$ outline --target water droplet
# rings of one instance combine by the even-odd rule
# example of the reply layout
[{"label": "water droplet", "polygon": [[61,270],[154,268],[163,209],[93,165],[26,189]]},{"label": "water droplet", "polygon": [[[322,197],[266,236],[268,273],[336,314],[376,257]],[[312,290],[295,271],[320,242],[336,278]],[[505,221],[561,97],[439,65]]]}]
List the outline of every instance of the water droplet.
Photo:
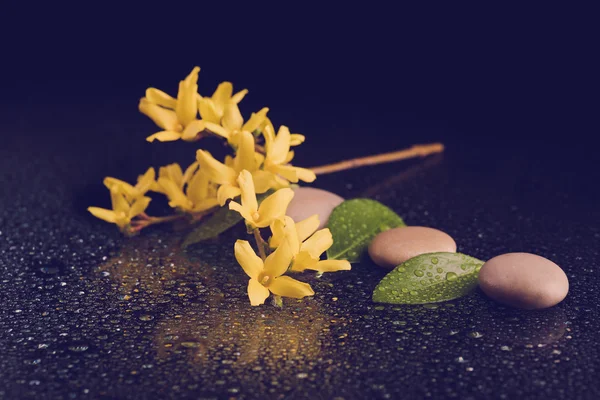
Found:
[{"label": "water droplet", "polygon": [[480,338],[484,336],[483,334],[477,331],[474,331],[469,333],[469,336],[473,338]]},{"label": "water droplet", "polygon": [[197,348],[201,346],[202,345],[198,342],[192,341],[184,341],[186,342],[181,342],[180,345],[185,348]]},{"label": "water droplet", "polygon": [[452,272],[448,272],[446,275],[446,280],[451,281],[457,280],[458,276],[456,273]]},{"label": "water droplet", "polygon": [[439,261],[438,258],[435,257],[431,259],[431,263],[434,264],[438,264]]},{"label": "water droplet", "polygon": [[148,314],[144,314],[139,316],[139,319],[143,321],[150,321],[154,319],[154,316]]},{"label": "water droplet", "polygon": [[443,269],[439,267],[435,270],[439,273],[442,273],[443,271]]},{"label": "water droplet", "polygon": [[415,270],[414,273],[415,276],[420,277],[424,276],[424,272],[420,270]]},{"label": "water droplet", "polygon": [[84,352],[88,350],[89,349],[89,345],[85,344],[78,344],[76,345],[72,345],[68,347],[69,350],[75,352]]},{"label": "water droplet", "polygon": [[304,379],[308,377],[308,374],[303,372],[304,373],[299,373],[295,376],[299,379]]}]

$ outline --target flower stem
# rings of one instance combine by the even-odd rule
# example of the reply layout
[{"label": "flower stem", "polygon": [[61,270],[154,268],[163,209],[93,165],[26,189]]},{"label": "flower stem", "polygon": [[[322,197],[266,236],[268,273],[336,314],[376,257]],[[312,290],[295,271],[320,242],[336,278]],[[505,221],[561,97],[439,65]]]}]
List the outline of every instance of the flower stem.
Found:
[{"label": "flower stem", "polygon": [[266,260],[265,244],[266,244],[262,237],[258,228],[255,228],[253,231],[255,240],[258,248],[261,259],[264,261]]},{"label": "flower stem", "polygon": [[341,161],[337,163],[310,168],[316,175],[321,175],[355,168],[364,166],[382,164],[417,157],[423,157],[432,154],[442,152],[445,146],[441,143],[432,143],[434,144],[414,145],[410,148],[397,151],[370,156]]}]

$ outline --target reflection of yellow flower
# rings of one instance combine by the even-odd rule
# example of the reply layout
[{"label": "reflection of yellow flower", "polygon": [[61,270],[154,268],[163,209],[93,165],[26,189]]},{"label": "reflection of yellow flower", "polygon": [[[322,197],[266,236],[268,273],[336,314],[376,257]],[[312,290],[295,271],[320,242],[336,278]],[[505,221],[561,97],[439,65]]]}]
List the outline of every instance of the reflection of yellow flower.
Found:
[{"label": "reflection of yellow flower", "polygon": [[161,168],[159,172],[159,177],[153,189],[158,192],[164,193],[168,197],[170,206],[188,212],[200,212],[205,211],[218,205],[216,194],[216,185],[210,182],[208,175],[202,169],[198,169],[198,163],[194,163],[183,173],[179,164],[172,164]]},{"label": "reflection of yellow flower", "polygon": [[212,96],[213,97],[200,97],[198,100],[199,111],[203,121],[220,124],[226,107],[230,103],[238,104],[245,96],[248,92],[247,88],[233,95],[233,85],[229,82],[222,82],[217,88]]},{"label": "reflection of yellow flower", "polygon": [[255,144],[253,135],[247,131],[240,134],[240,139],[235,158],[228,158],[224,164],[216,160],[208,151],[202,150],[197,150],[197,159],[202,168],[207,174],[211,181],[221,185],[218,190],[218,198],[221,205],[225,204],[226,200],[239,196],[241,192],[237,180],[238,175],[242,170],[246,170],[251,173],[257,193],[266,193],[270,188],[279,187],[274,175],[265,171],[259,170],[263,156],[255,152]]},{"label": "reflection of yellow flower", "polygon": [[121,229],[126,228],[130,223],[131,219],[145,211],[151,200],[149,197],[138,197],[131,203],[128,202],[124,193],[120,189],[119,185],[115,185],[110,188],[112,206],[112,210],[105,209],[97,207],[88,207],[88,211],[96,217],[101,219],[107,222],[116,224]]},{"label": "reflection of yellow flower", "polygon": [[163,130],[148,137],[147,141],[151,142],[157,140],[162,142],[182,139],[188,141],[196,140],[199,133],[205,129],[204,121],[197,119],[198,107],[198,88],[197,81],[200,68],[196,66],[184,80],[179,83],[179,88],[176,100],[167,94],[155,88],[149,88],[146,92],[146,96],[140,100],[139,107],[140,112],[148,116]]},{"label": "reflection of yellow flower", "polygon": [[312,288],[307,284],[286,276],[282,276],[287,270],[293,255],[290,247],[285,243],[278,247],[272,254],[268,256],[264,262],[256,254],[250,245],[247,241],[238,240],[235,245],[235,256],[238,262],[250,278],[248,286],[248,295],[252,306],[262,305],[271,293],[284,297],[301,298],[314,295]]},{"label": "reflection of yellow flower", "polygon": [[271,126],[267,124],[264,129],[266,153],[264,164],[264,170],[268,171],[281,176],[291,182],[297,182],[300,180],[307,182],[313,182],[316,178],[314,172],[309,169],[288,165],[294,157],[294,152],[290,151],[291,135],[289,130],[286,126],[281,126],[276,136]]},{"label": "reflection of yellow flower", "polygon": [[244,122],[244,121],[237,104],[234,102],[229,102],[224,109],[221,121],[221,125],[211,122],[206,122],[205,125],[206,129],[207,129],[215,134],[227,139],[230,145],[234,147],[237,147],[240,140],[241,132],[247,132],[252,133],[262,125],[269,109],[265,107],[258,112],[252,114],[248,121]]},{"label": "reflection of yellow flower", "polygon": [[245,220],[247,224],[253,228],[263,228],[268,226],[276,220],[284,217],[288,206],[294,195],[293,189],[288,188],[280,189],[262,201],[259,207],[257,199],[252,175],[247,170],[243,170],[237,179],[241,193],[241,204],[233,201],[229,202],[229,208],[240,213]]},{"label": "reflection of yellow flower", "polygon": [[271,247],[278,247],[283,241],[287,240],[292,250],[294,260],[292,264],[291,271],[300,272],[308,269],[320,272],[333,272],[343,270],[350,270],[351,266],[349,262],[345,260],[320,260],[321,255],[333,244],[332,234],[328,228],[316,231],[319,225],[319,220],[317,214],[295,224],[292,218],[287,216],[282,220],[275,220],[271,225],[271,229],[273,234],[269,242]]},{"label": "reflection of yellow flower", "polygon": [[151,189],[155,179],[155,172],[154,168],[149,168],[144,174],[138,177],[136,185],[134,186],[126,182],[116,178],[110,177],[106,177],[104,180],[104,184],[109,190],[113,187],[117,187],[120,192],[124,195],[129,203],[131,203],[135,200],[145,195],[147,191]]}]

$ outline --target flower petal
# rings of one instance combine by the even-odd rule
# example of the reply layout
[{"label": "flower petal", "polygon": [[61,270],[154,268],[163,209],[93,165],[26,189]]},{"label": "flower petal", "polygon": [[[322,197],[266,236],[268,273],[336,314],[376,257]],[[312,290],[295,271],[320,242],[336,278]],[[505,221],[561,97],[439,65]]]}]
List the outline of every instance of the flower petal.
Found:
[{"label": "flower petal", "polygon": [[221,116],[218,112],[211,98],[202,98],[198,100],[198,106],[200,115],[203,121],[217,124],[220,122]]},{"label": "flower petal", "polygon": [[173,131],[160,131],[146,138],[147,142],[152,142],[155,140],[162,142],[175,141],[181,139],[181,134],[177,132]]},{"label": "flower petal", "polygon": [[274,139],[272,146],[269,153],[267,157],[272,163],[277,164],[283,164],[287,156],[290,149],[290,132],[287,127],[282,125],[279,129],[278,133]]},{"label": "flower petal", "polygon": [[203,170],[199,170],[189,181],[186,190],[186,196],[191,200],[193,204],[199,203],[200,201],[205,199],[209,197],[209,186],[210,182],[207,174]]},{"label": "flower petal", "polygon": [[249,213],[247,209],[245,208],[240,204],[232,200],[229,204],[229,209],[238,212],[244,218],[247,223],[253,226],[254,226],[254,224],[253,215]]},{"label": "flower petal", "polygon": [[312,170],[304,168],[298,167],[293,167],[296,169],[296,173],[299,180],[310,183],[314,181],[316,179],[316,175],[315,174]]},{"label": "flower petal", "polygon": [[299,241],[303,242],[314,233],[318,229],[320,222],[318,214],[315,214],[295,224],[298,235]]},{"label": "flower petal", "polygon": [[252,175],[255,187],[255,192],[261,194],[267,192],[268,190],[276,187],[276,183],[275,178],[273,174],[269,172],[261,170],[257,170],[253,172],[252,171]]},{"label": "flower petal", "polygon": [[145,98],[141,98],[139,105],[139,111],[151,118],[159,127],[165,130],[170,131],[180,131],[182,127],[178,120],[176,113],[174,111],[163,108],[157,105],[152,103]]},{"label": "flower petal", "polygon": [[284,217],[288,206],[294,195],[293,189],[285,188],[284,189],[280,189],[262,201],[258,209],[259,219],[255,223],[257,227],[268,227],[275,219],[279,219]]},{"label": "flower petal", "polygon": [[228,103],[225,108],[222,119],[222,126],[226,129],[230,131],[237,130],[241,130],[243,123],[243,118],[238,107],[236,103]]},{"label": "flower petal", "polygon": [[258,279],[259,274],[262,272],[264,266],[263,262],[260,257],[258,257],[248,241],[242,240],[237,240],[234,246],[234,252],[236,259],[245,272],[250,278],[254,279]]},{"label": "flower petal", "polygon": [[158,180],[159,185],[162,187],[169,200],[169,205],[174,208],[178,207],[184,210],[190,210],[192,206],[191,202],[185,195],[182,190],[174,181],[164,177],[160,177]]},{"label": "flower petal", "polygon": [[258,306],[264,304],[265,300],[269,297],[270,293],[268,289],[261,284],[258,280],[254,279],[250,279],[247,290],[249,299],[252,306]]},{"label": "flower petal", "polygon": [[309,269],[324,273],[325,272],[335,272],[345,270],[351,270],[351,264],[346,260],[324,260],[316,263],[309,268]]},{"label": "flower petal", "polygon": [[308,269],[312,269],[313,266],[319,262],[319,258],[312,257],[307,251],[300,251],[295,257],[290,271],[298,272],[302,272]]},{"label": "flower petal", "polygon": [[112,206],[114,211],[118,214],[119,212],[127,214],[130,207],[124,195],[117,186],[113,186],[110,190]]},{"label": "flower petal", "polygon": [[212,96],[212,100],[218,113],[222,115],[225,107],[230,100],[232,96],[233,90],[233,86],[231,82],[225,82],[220,83],[216,89]]},{"label": "flower petal", "polygon": [[246,170],[242,170],[237,179],[238,184],[241,191],[241,204],[250,214],[254,214],[258,209],[258,205],[252,175]]},{"label": "flower petal", "polygon": [[255,155],[255,144],[254,137],[251,133],[243,130],[240,134],[233,167],[237,171],[247,170],[251,172],[257,169]]},{"label": "flower petal", "polygon": [[263,123],[270,108],[265,107],[256,113],[253,113],[247,122],[243,125],[242,130],[253,132],[260,127]]},{"label": "flower petal", "polygon": [[280,296],[300,299],[301,298],[314,295],[314,292],[309,284],[302,282],[287,276],[280,276],[273,281],[269,286],[269,290],[273,293]]},{"label": "flower petal", "polygon": [[232,96],[230,101],[236,104],[238,104],[245,96],[248,92],[248,90],[247,89],[243,89]]},{"label": "flower petal", "polygon": [[302,243],[301,247],[301,251],[307,251],[311,256],[316,258],[320,258],[321,254],[331,247],[333,243],[332,235],[329,229],[325,228],[315,232],[312,236]]},{"label": "flower petal", "polygon": [[226,139],[229,139],[230,135],[230,131],[216,123],[205,121],[205,125],[208,130],[213,133]]},{"label": "flower petal", "polygon": [[116,221],[116,215],[114,211],[102,208],[96,207],[88,207],[88,211],[93,215],[98,218],[110,223],[115,223]]},{"label": "flower petal", "polygon": [[208,151],[202,150],[198,150],[196,154],[197,156],[197,160],[202,168],[208,175],[211,181],[220,185],[227,184],[235,185],[237,175],[234,169],[223,164],[216,160]]},{"label": "flower petal", "polygon": [[126,182],[116,178],[110,177],[106,177],[103,182],[105,186],[110,190],[114,187],[119,191],[125,195],[128,201],[133,201],[137,194],[136,190],[133,186]]},{"label": "flower petal", "polygon": [[294,183],[298,182],[298,178],[297,171],[296,167],[291,166],[287,165],[267,164],[264,168],[274,173],[281,176],[287,180]]},{"label": "flower petal", "polygon": [[290,146],[297,146],[301,144],[305,141],[305,136],[300,134],[291,134],[290,137]]},{"label": "flower petal", "polygon": [[220,186],[217,193],[218,202],[222,207],[228,199],[232,199],[240,195],[242,193],[238,187],[227,184]]},{"label": "flower petal", "polygon": [[192,71],[184,80],[180,82],[175,111],[178,119],[182,125],[186,126],[196,118],[198,110],[197,103],[197,97],[198,87],[197,83],[198,79],[199,67],[195,67]]},{"label": "flower petal", "polygon": [[271,230],[273,234],[269,242],[271,248],[275,248],[281,245],[286,239],[294,256],[296,254],[300,251],[300,242],[298,237],[296,225],[291,217],[286,216],[281,220],[275,220],[271,225]]},{"label": "flower petal", "polygon": [[187,183],[192,179],[196,172],[199,167],[199,163],[198,162],[194,162],[188,166],[183,174],[182,179],[182,185],[186,184]]},{"label": "flower petal", "polygon": [[219,206],[219,204],[217,198],[208,198],[201,200],[198,202],[194,203],[192,211],[197,212],[201,212],[209,210],[218,206]]},{"label": "flower petal", "polygon": [[267,257],[264,263],[264,267],[262,272],[264,276],[268,276],[271,278],[278,277],[284,274],[288,269],[292,261],[293,257],[293,253],[288,241],[284,239],[284,240],[276,250]]},{"label": "flower petal", "polygon": [[181,166],[177,163],[173,163],[166,166],[161,167],[159,170],[159,177],[166,178],[172,181],[182,190],[184,185],[183,178],[183,174]]},{"label": "flower petal", "polygon": [[146,91],[145,96],[150,102],[165,108],[171,109],[175,109],[176,105],[176,99],[164,92],[158,89],[154,88],[148,88]]},{"label": "flower petal", "polygon": [[149,204],[152,198],[144,196],[139,198],[132,204],[128,214],[128,218],[130,219],[135,217],[145,211]]},{"label": "flower petal", "polygon": [[156,174],[154,168],[150,167],[144,174],[138,177],[137,183],[134,188],[140,196],[145,194],[150,188],[155,181]]},{"label": "flower petal", "polygon": [[194,120],[187,124],[182,134],[181,138],[186,141],[192,141],[196,140],[199,133],[205,130],[205,122],[201,120]]}]

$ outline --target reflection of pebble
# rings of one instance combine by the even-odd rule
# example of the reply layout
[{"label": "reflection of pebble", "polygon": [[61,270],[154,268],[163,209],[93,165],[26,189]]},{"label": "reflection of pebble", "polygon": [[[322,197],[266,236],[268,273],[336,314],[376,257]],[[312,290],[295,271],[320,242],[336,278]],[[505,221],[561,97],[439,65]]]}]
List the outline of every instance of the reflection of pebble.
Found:
[{"label": "reflection of pebble", "polygon": [[391,269],[413,257],[426,253],[443,252],[456,252],[456,243],[449,235],[439,230],[426,227],[411,226],[391,229],[383,232],[379,234],[374,238],[369,247],[369,254],[372,260],[378,265],[382,267]]},{"label": "reflection of pebble", "polygon": [[287,215],[291,217],[295,222],[301,221],[315,214],[319,215],[320,224],[318,229],[323,229],[326,225],[333,209],[343,202],[343,198],[331,192],[319,189],[308,187],[301,187],[294,190],[294,197],[290,203],[287,210]]},{"label": "reflection of pebble", "polygon": [[560,267],[548,259],[529,253],[509,253],[492,258],[483,265],[479,274],[479,282],[482,290],[491,298],[501,303],[518,308],[529,309],[540,309],[554,306],[566,297],[569,287],[568,278]]}]

